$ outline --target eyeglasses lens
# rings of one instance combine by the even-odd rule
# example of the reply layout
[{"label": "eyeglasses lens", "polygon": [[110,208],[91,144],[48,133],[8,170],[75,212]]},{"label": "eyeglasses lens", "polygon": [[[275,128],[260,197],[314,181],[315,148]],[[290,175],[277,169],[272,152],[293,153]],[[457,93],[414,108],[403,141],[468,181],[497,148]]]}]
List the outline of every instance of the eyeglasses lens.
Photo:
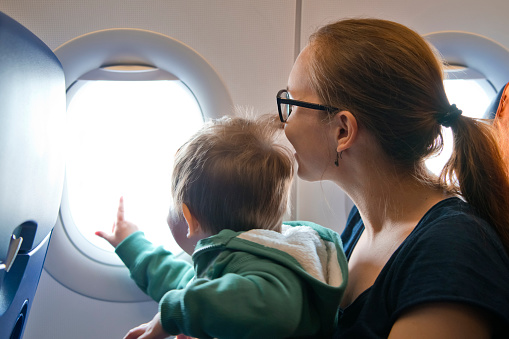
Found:
[{"label": "eyeglasses lens", "polygon": [[[281,112],[285,121],[286,121],[291,113],[292,109],[292,105],[288,104],[281,103]],[[281,98],[286,99],[290,99],[288,92],[284,92],[283,94],[282,92]]]}]

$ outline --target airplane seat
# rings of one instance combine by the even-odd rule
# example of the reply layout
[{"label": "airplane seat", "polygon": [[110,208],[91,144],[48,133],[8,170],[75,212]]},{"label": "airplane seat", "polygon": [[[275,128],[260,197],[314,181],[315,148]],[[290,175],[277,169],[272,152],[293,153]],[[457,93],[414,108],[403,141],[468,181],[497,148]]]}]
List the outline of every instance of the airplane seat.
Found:
[{"label": "airplane seat", "polygon": [[18,339],[22,338],[25,325],[39,280],[53,227],[57,219],[63,186],[64,174],[64,157],[63,144],[64,122],[66,110],[65,81],[63,70],[59,61],[48,46],[27,29],[0,11],[0,338]]},{"label": "airplane seat", "polygon": [[505,86],[503,86],[491,103],[485,113],[484,118],[489,119],[493,119],[493,123],[498,135],[498,139],[501,146],[502,156],[509,172],[509,82]]},{"label": "airplane seat", "polygon": [[486,119],[495,119],[502,103],[502,98],[505,91],[508,90],[509,84],[509,82],[501,88],[497,94],[493,99],[488,107],[485,112],[483,118]]}]

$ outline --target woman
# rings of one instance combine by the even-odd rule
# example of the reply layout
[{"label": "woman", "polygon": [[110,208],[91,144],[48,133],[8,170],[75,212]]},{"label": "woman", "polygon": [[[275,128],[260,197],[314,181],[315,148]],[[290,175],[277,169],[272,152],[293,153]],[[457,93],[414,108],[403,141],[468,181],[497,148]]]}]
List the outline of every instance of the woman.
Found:
[{"label": "woman", "polygon": [[[309,45],[301,52],[290,74],[287,89],[277,93],[280,117],[285,123],[285,134],[296,150],[299,177],[309,181],[331,180],[347,193],[355,204],[342,237],[349,262],[349,283],[340,307],[337,338],[474,338],[507,337],[509,328],[509,181],[491,127],[481,122],[462,116],[460,110],[448,102],[443,85],[441,65],[428,45],[417,33],[397,23],[373,19],[343,20],[323,27],[311,36]],[[451,127],[454,135],[454,153],[438,179],[425,168],[424,160],[442,149],[441,126]]]}]

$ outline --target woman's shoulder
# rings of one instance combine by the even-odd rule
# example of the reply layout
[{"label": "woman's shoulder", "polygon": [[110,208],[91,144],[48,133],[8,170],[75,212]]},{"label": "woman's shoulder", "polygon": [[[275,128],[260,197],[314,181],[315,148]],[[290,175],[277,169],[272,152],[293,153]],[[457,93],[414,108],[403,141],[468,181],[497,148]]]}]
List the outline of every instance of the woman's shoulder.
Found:
[{"label": "woman's shoulder", "polygon": [[[393,321],[407,311],[419,305],[440,302],[469,305],[489,315],[505,329],[509,331],[509,291],[506,286],[509,279],[509,258],[493,228],[475,214],[468,204],[457,198],[450,198],[440,202],[428,211],[411,233],[393,254],[380,273],[373,285],[356,299],[342,314],[340,324],[342,331],[360,331],[377,328],[381,331],[389,331]],[[353,208],[343,235],[346,249],[348,241],[354,246],[364,227],[358,211]]]},{"label": "woman's shoulder", "polygon": [[479,217],[477,215],[471,206],[463,200],[457,197],[452,197],[443,200],[434,205],[422,218],[417,226],[418,227],[422,224],[428,224],[433,223],[449,218],[461,218],[472,221],[486,223]]},{"label": "woman's shoulder", "polygon": [[[488,259],[494,264],[501,266],[509,275],[509,258],[500,239],[493,227],[477,215],[467,203],[457,198],[450,198],[440,202],[428,211],[395,253],[395,258],[406,262],[410,265],[414,263],[432,261],[436,264],[452,266],[486,265]],[[410,254],[413,259],[411,263],[405,257]]]},{"label": "woman's shoulder", "polygon": [[395,313],[399,313],[420,303],[437,301],[450,302],[461,302],[487,310],[505,318],[505,322],[509,322],[509,292],[506,287],[509,276],[509,257],[494,229],[486,222],[477,216],[467,204],[459,199],[454,198],[443,201],[430,210],[394,254],[382,273],[384,284],[395,298],[391,300]]},{"label": "woman's shoulder", "polygon": [[504,247],[494,228],[487,222],[478,216],[472,208],[465,202],[458,198],[450,198],[442,201],[431,208],[423,217],[404,243],[419,244],[424,246],[428,243],[434,247],[443,246],[449,248],[454,244],[457,246],[456,251],[465,246],[470,250],[475,249],[471,246],[477,247],[483,252],[491,253],[494,252],[503,254],[507,257]]}]

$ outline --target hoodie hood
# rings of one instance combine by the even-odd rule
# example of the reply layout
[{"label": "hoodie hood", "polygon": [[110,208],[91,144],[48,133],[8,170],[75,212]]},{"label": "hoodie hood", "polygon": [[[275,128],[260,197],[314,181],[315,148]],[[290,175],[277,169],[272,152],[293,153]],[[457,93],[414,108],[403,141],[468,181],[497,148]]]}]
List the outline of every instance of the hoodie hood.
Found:
[{"label": "hoodie hood", "polygon": [[337,244],[332,241],[323,239],[317,231],[309,226],[297,226],[293,227],[289,225],[283,224],[281,233],[269,230],[261,229],[250,230],[239,235],[238,238],[247,240],[257,244],[283,252],[293,257],[308,274],[321,282],[338,288],[343,283],[343,277],[340,264],[338,258],[338,253]]},{"label": "hoodie hood", "polygon": [[347,263],[339,234],[329,229],[310,222],[293,221],[283,223],[281,232],[263,229],[255,229],[244,232],[236,232],[229,230],[224,230],[214,236],[199,241],[193,256],[193,261],[198,262],[202,253],[224,249],[243,251],[264,258],[270,259],[290,268],[308,281],[314,281],[316,284],[336,289],[345,287],[348,273]]}]

